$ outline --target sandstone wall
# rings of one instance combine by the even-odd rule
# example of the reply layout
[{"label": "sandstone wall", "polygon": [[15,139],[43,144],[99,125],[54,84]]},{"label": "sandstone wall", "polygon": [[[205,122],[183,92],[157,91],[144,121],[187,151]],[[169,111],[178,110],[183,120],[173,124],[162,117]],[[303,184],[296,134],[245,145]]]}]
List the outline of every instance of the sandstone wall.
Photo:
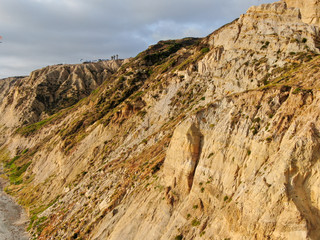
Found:
[{"label": "sandstone wall", "polygon": [[318,0],[285,0],[285,1],[288,5],[288,7],[295,7],[300,9],[301,13],[302,20],[306,23],[311,24],[320,25],[320,1]]}]

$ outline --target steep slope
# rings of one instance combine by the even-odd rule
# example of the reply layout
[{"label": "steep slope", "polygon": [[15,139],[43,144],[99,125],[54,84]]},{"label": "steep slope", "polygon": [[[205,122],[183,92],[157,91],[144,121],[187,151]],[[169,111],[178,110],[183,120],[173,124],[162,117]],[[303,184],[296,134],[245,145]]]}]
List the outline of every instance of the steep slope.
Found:
[{"label": "steep slope", "polygon": [[32,72],[29,77],[11,78],[0,81],[1,86],[0,105],[0,110],[3,115],[1,119],[0,124],[10,127],[16,127],[22,124],[34,123],[40,120],[44,117],[52,114],[63,108],[69,107],[88,95],[94,90],[120,67],[123,61],[119,60],[116,61],[103,61],[96,63],[91,63],[79,65],[59,65],[51,66]]},{"label": "steep slope", "polygon": [[[6,125],[7,132],[2,132],[1,159],[5,164],[12,185],[5,190],[18,198],[21,204],[28,208],[31,217],[30,230],[35,238],[44,239],[319,239],[319,231],[318,153],[319,145],[318,117],[319,62],[318,51],[319,28],[302,22],[300,10],[288,7],[284,1],[250,8],[247,13],[203,39],[188,38],[179,40],[162,41],[124,63],[117,71],[103,78],[101,86],[87,97],[73,105],[64,105],[64,99],[74,95],[73,88],[68,88],[69,95],[58,94],[58,98],[49,97],[52,87],[59,94],[62,84],[55,85],[63,69],[59,69],[51,80],[40,85],[40,93],[24,103],[24,108],[37,115],[36,119],[17,111],[21,116],[16,125]],[[14,87],[19,81],[22,88],[29,85],[29,79],[49,79],[52,71],[43,71],[25,80],[16,80],[11,83]],[[5,123],[16,105],[14,101],[6,105],[1,121]],[[30,111],[35,100],[42,102],[40,111]],[[7,87],[11,79],[3,84],[3,92],[14,88]],[[69,75],[75,74],[81,66],[75,65]],[[97,72],[103,73],[108,66],[101,66]],[[90,79],[96,79],[99,74],[91,72]],[[12,126],[20,127],[12,133]]]},{"label": "steep slope", "polygon": [[[319,81],[312,83],[312,87],[304,82],[304,76],[312,70],[318,80],[319,68],[319,57],[316,60],[292,72],[288,82],[285,77],[280,83],[262,89],[229,96],[208,106],[180,123],[173,134],[166,157],[163,170],[159,175],[140,187],[137,194],[116,210],[117,214],[110,212],[100,227],[105,230],[94,235],[97,239],[174,239],[182,235],[184,239],[264,239],[319,239],[319,202],[318,198],[319,144],[318,122],[319,116],[319,96],[318,91]],[[109,223],[113,221],[117,222],[115,226]]]}]

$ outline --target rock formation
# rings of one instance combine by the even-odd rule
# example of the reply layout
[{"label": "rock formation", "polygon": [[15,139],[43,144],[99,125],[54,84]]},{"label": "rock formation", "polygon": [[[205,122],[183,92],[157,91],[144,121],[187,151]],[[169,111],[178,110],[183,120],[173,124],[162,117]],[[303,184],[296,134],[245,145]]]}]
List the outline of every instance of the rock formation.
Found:
[{"label": "rock formation", "polygon": [[101,62],[78,65],[61,65],[49,66],[31,73],[29,77],[10,78],[1,81],[0,104],[0,110],[4,115],[0,120],[0,124],[4,124],[7,126],[18,126],[22,124],[38,122],[41,118],[41,115],[47,116],[54,113],[63,108],[71,106],[84,97],[89,95],[94,90],[108,77],[114,73],[121,65],[122,61],[105,61]]},{"label": "rock formation", "polygon": [[289,5],[287,6],[292,7],[299,8],[301,12],[302,21],[309,24],[314,24],[318,26],[319,26],[320,22],[320,11],[319,0],[283,0]]},{"label": "rock formation", "polygon": [[320,153],[320,109],[319,28],[304,20],[299,9],[290,7],[283,1],[252,7],[238,19],[224,26],[203,39],[189,38],[159,42],[137,56],[124,62],[93,63],[82,65],[53,66],[33,72],[29,77],[0,80],[0,108],[3,113],[0,117],[0,158],[11,183],[6,191],[16,197],[30,212],[30,233],[37,239],[107,239],[111,240],[152,239],[302,239],[315,240],[320,238],[320,195],[319,191]]},{"label": "rock formation", "polygon": [[166,155],[166,159],[164,167],[164,171],[166,174],[166,185],[171,189],[176,189],[176,192],[183,196],[188,195],[192,187],[196,167],[197,167],[201,152],[200,153],[201,147],[202,135],[194,122],[186,122],[178,127],[175,131],[171,141],[171,143]]}]

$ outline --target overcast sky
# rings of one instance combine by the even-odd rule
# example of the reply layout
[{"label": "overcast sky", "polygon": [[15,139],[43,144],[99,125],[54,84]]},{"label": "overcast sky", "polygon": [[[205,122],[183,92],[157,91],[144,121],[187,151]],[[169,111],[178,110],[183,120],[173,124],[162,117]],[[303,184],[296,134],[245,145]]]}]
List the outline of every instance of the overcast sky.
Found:
[{"label": "overcast sky", "polygon": [[0,0],[0,34],[3,38],[0,47],[0,78],[11,76],[28,75],[31,71],[49,65],[61,63],[79,63],[81,59],[89,60],[110,58],[111,55],[118,54],[120,58],[134,57],[149,46],[161,40],[188,37],[203,37],[209,34],[219,27],[237,18],[251,6],[274,1],[270,0],[112,0]]}]

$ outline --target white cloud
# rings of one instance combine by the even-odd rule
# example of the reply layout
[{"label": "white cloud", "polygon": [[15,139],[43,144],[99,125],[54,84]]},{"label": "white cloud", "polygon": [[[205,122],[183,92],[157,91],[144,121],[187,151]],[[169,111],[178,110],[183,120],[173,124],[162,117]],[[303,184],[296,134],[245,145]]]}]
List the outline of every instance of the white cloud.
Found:
[{"label": "white cloud", "polygon": [[249,6],[269,1],[247,0],[164,0],[159,1],[151,0],[120,0],[116,1],[106,0],[0,0],[0,35],[4,37],[0,46],[0,78],[13,75],[25,75],[37,68],[44,66],[63,62],[74,63],[82,59],[107,58],[114,54],[118,54],[122,57],[134,56],[151,44],[163,39],[181,38],[186,36],[201,37],[207,35],[217,28],[244,13]]}]

